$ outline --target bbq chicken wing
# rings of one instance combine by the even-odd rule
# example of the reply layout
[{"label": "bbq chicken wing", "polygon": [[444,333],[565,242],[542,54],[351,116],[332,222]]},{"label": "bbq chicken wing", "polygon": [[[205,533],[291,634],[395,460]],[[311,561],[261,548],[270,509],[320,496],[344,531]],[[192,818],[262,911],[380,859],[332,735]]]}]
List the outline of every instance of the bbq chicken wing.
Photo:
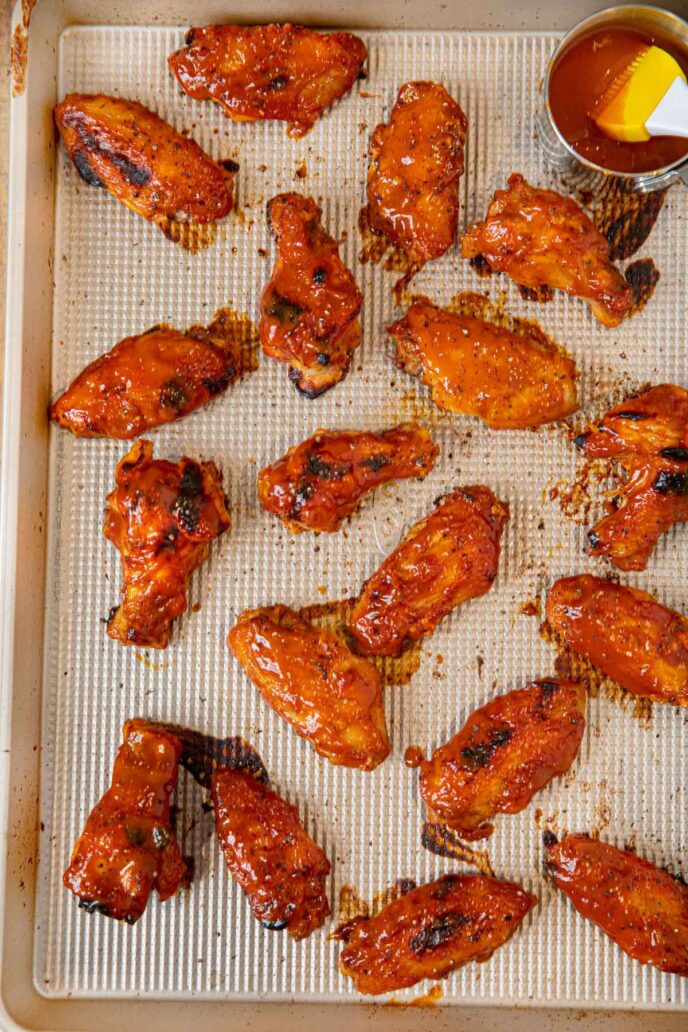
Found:
[{"label": "bbq chicken wing", "polygon": [[541,680],[496,698],[470,715],[463,728],[421,765],[419,787],[432,819],[438,819],[456,831],[465,841],[489,837],[494,830],[491,820],[497,813],[518,813],[528,805],[535,794],[555,777],[568,771],[579,750],[585,726],[585,692],[583,686],[569,681]]},{"label": "bbq chicken wing", "polygon": [[422,82],[406,82],[400,89],[389,123],[378,125],[372,136],[367,187],[368,204],[362,219],[372,232],[386,236],[392,245],[404,252],[417,267],[444,254],[455,240],[459,208],[458,182],[464,168],[464,146],[467,129],[467,120],[461,108],[440,83]]},{"label": "bbq chicken wing", "polygon": [[391,749],[386,726],[379,673],[371,663],[353,654],[339,637],[331,631],[317,629],[287,607],[276,606],[242,613],[228,637],[229,647],[267,703],[303,737],[311,742],[317,753],[333,763],[369,771],[377,767],[387,756]]},{"label": "bbq chicken wing", "polygon": [[288,134],[295,138],[304,136],[324,111],[349,92],[362,71],[367,55],[366,47],[357,36],[345,32],[319,33],[302,26],[269,24],[254,26],[215,25],[191,29],[186,36],[185,46],[168,58],[169,67],[185,91],[196,100],[211,100],[217,102],[229,117],[240,123],[266,119],[286,121]]},{"label": "bbq chicken wing", "polygon": [[437,500],[433,511],[412,527],[399,545],[366,582],[351,614],[349,628],[357,649],[362,655],[399,656],[407,645],[431,633],[444,616],[467,600],[485,594],[493,584],[497,571],[502,531],[509,518],[508,506],[498,500],[486,486],[472,486],[459,489]]},{"label": "bbq chicken wing", "polygon": [[361,328],[358,316],[362,305],[362,296],[350,272],[340,258],[337,244],[326,232],[320,223],[321,210],[312,199],[292,192],[274,197],[268,204],[268,222],[278,247],[278,256],[272,276],[261,296],[260,340],[265,355],[290,364],[289,377],[299,391],[311,399],[317,397],[343,379],[349,370],[352,354],[360,342]]},{"label": "bbq chicken wing", "polygon": [[549,592],[546,605],[546,616],[549,626],[567,647],[582,656],[631,693],[662,703],[688,707],[688,619],[662,605],[648,592],[585,575],[557,580]]},{"label": "bbq chicken wing", "polygon": [[605,326],[614,327],[630,312],[633,301],[632,289],[610,260],[608,242],[575,201],[551,190],[532,187],[520,174],[511,174],[506,190],[497,191],[489,205],[486,219],[469,228],[462,236],[461,249],[464,258],[479,260],[484,268],[506,274],[519,285],[535,292],[554,287],[588,302],[595,317]]},{"label": "bbq chicken wing", "polygon": [[599,423],[574,441],[589,459],[609,458],[619,463],[625,479],[616,495],[607,504],[608,513],[588,533],[589,554],[606,557],[621,570],[643,570],[659,538],[675,524],[688,521],[688,391],[675,385],[663,384],[652,388],[637,397],[629,398],[609,411]]},{"label": "bbq chicken wing", "polygon": [[108,622],[108,635],[122,644],[163,649],[168,645],[172,621],[186,610],[189,577],[208,557],[211,542],[231,527],[220,474],[213,462],[199,463],[185,456],[176,463],[165,460],[152,460],[153,448],[149,441],[140,440],[117,465],[116,486],[107,498],[104,534],[120,552],[124,579],[122,603],[112,612]]},{"label": "bbq chicken wing", "polygon": [[207,156],[193,140],[181,134],[138,102],[100,95],[70,94],[55,109],[55,120],[68,153],[81,177],[91,186],[105,188],[126,207],[166,230],[172,222],[210,223],[225,217],[233,206],[233,180],[230,172]]},{"label": "bbq chicken wing", "polygon": [[140,719],[132,719],[123,726],[123,742],[115,760],[111,786],[90,814],[72,855],[71,862],[63,877],[64,885],[78,897],[82,908],[133,924],[142,916],[153,888],[162,902],[175,894],[185,869],[170,819],[170,796],[176,785],[181,745],[175,736]]},{"label": "bbq chicken wing", "polygon": [[294,532],[306,530],[325,532],[337,531],[346,517],[354,512],[364,495],[378,486],[394,479],[423,478],[432,470],[438,451],[429,433],[417,424],[408,423],[380,433],[319,430],[311,437],[290,449],[286,455],[261,471],[258,478],[258,495],[264,508],[275,515]]},{"label": "bbq chicken wing", "polygon": [[630,957],[642,964],[649,964],[663,971],[688,977],[688,888],[685,883],[629,851],[624,851],[583,834],[567,835],[560,843],[552,835],[547,844],[546,869],[552,881],[567,897],[581,915],[595,924]]},{"label": "bbq chicken wing", "polygon": [[543,340],[517,333],[470,315],[457,314],[438,308],[426,301],[417,301],[409,309],[405,317],[389,327],[387,333],[395,339],[396,352],[392,359],[399,368],[418,378],[431,389],[433,399],[439,407],[454,412],[477,416],[494,429],[516,429],[530,427],[565,418],[577,409],[576,368],[572,360],[552,345],[547,346]]},{"label": "bbq chicken wing", "polygon": [[358,991],[372,996],[411,986],[426,978],[439,980],[470,961],[485,961],[509,939],[537,899],[517,884],[481,875],[446,875],[437,880],[412,890],[388,904],[373,918],[358,917],[343,927],[338,935],[346,944],[340,955],[339,967],[343,974],[352,978]]}]

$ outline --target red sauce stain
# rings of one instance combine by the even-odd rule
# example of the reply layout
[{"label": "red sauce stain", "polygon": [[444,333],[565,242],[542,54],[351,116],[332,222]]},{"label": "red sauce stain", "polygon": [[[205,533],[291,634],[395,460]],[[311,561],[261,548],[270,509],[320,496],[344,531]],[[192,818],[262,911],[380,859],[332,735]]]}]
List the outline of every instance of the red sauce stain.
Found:
[{"label": "red sauce stain", "polygon": [[399,1001],[393,998],[384,1005],[404,1008],[407,1007],[427,1007],[436,1006],[439,1001],[443,996],[443,988],[439,985],[434,985],[424,994],[409,1001]]},{"label": "red sauce stain", "polygon": [[419,746],[413,745],[409,745],[405,751],[403,761],[406,767],[412,769],[418,768],[423,761],[424,755],[422,750]]}]

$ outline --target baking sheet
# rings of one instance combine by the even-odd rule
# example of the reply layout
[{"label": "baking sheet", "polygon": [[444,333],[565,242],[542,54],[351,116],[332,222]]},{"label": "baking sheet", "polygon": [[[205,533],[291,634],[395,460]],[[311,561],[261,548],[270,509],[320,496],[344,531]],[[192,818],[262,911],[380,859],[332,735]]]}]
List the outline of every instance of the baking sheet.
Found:
[{"label": "baking sheet", "polygon": [[[276,192],[293,189],[314,195],[365,295],[362,343],[348,379],[316,402],[298,396],[282,365],[262,358],[258,370],[202,411],[152,434],[157,457],[187,455],[215,460],[223,471],[235,525],[192,581],[190,605],[201,605],[179,621],[166,652],[126,650],[106,637],[103,620],[120,595],[119,557],[102,536],[102,508],[125,442],[81,441],[52,429],[50,527],[41,808],[42,834],[36,924],[35,985],[46,996],[191,996],[242,999],[352,1000],[357,994],[337,970],[338,945],[326,939],[335,921],[301,944],[260,928],[224,868],[200,790],[183,774],[177,794],[182,851],[195,857],[194,887],[162,906],[153,900],[135,928],[82,913],[60,879],[85,818],[108,783],[123,721],[132,714],[173,721],[221,735],[242,734],[256,745],[279,791],[298,805],[307,827],[333,861],[329,890],[335,918],[342,886],[350,885],[366,900],[403,876],[423,881],[463,866],[423,850],[416,774],[402,765],[407,745],[432,749],[459,728],[470,710],[500,692],[553,672],[554,652],[538,636],[539,621],[518,611],[558,575],[607,568],[583,555],[584,531],[547,500],[547,487],[576,475],[576,457],[561,428],[494,434],[474,420],[441,414],[418,384],[391,366],[383,330],[395,315],[390,289],[398,274],[358,262],[357,215],[363,199],[369,133],[390,111],[400,83],[413,78],[437,78],[458,98],[470,120],[465,174],[460,184],[461,225],[482,216],[489,196],[515,169],[540,184],[549,182],[532,136],[537,83],[556,39],[544,34],[361,33],[370,50],[370,74],[301,141],[291,141],[280,124],[234,125],[216,107],[187,99],[166,70],[166,57],[183,40],[183,30],[76,26],[61,38],[58,93],[95,90],[139,99],[180,129],[187,129],[213,157],[237,159],[239,216],[229,216],[212,247],[192,256],[101,192],[86,187],[61,149],[57,171],[53,390],[62,390],[81,367],[121,338],[163,321],[181,327],[210,321],[216,308],[227,304],[257,320],[259,295],[273,262],[263,205]],[[386,710],[394,752],[372,775],[331,767],[264,705],[224,643],[239,610],[280,601],[296,607],[351,596],[411,523],[446,489],[485,482],[512,506],[497,583],[489,595],[457,609],[422,646],[420,668],[409,684],[386,690]],[[685,1008],[688,983],[634,963],[550,889],[541,876],[541,828],[599,831],[617,845],[631,840],[642,854],[680,873],[686,845],[686,715],[657,705],[648,717],[603,696],[590,700],[584,745],[571,773],[544,791],[522,815],[500,819],[488,847],[495,874],[520,881],[541,900],[514,938],[485,965],[469,965],[442,983],[443,1001]],[[685,383],[687,197],[676,187],[640,255],[652,255],[662,275],[654,297],[642,314],[615,330],[599,328],[582,303],[559,297],[544,307],[526,302],[505,279],[480,280],[454,249],[416,278],[414,288],[443,303],[462,290],[487,291],[514,314],[535,318],[578,361],[584,410],[592,416],[622,390],[648,381]],[[338,535],[293,535],[257,506],[256,471],[321,426],[382,428],[411,417],[428,423],[442,451],[435,469],[423,484],[404,482],[373,497]],[[686,548],[680,531],[664,538],[644,573],[624,578],[685,609]],[[399,1000],[417,997],[427,985],[397,994]]]}]

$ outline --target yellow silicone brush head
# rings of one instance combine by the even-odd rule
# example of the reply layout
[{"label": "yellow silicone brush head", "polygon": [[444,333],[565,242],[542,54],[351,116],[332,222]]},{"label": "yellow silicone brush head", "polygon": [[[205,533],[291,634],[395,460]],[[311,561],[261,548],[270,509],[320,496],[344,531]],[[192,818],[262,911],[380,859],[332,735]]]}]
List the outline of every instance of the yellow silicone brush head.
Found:
[{"label": "yellow silicone brush head", "polygon": [[642,142],[651,139],[645,123],[677,77],[681,77],[685,82],[685,75],[676,60],[659,46],[645,46],[604,92],[589,115],[603,133],[614,139],[629,142]]}]

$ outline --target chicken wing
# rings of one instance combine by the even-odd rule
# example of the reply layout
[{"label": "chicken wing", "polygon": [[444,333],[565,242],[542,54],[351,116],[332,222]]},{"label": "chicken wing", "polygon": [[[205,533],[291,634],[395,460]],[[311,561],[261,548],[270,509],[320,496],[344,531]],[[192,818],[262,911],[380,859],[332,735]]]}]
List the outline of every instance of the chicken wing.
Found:
[{"label": "chicken wing", "polygon": [[81,177],[91,186],[103,187],[128,208],[164,229],[172,222],[204,224],[216,221],[227,215],[233,206],[233,172],[214,161],[191,139],[183,135],[138,102],[100,95],[70,94],[55,109],[55,120],[68,153]]},{"label": "chicken wing", "polygon": [[246,894],[253,914],[264,927],[271,930],[286,929],[294,940],[301,940],[321,926],[330,912],[325,886],[330,869],[329,861],[301,824],[298,810],[247,771],[221,767],[212,776],[212,790],[217,834],[229,872]]},{"label": "chicken wing", "polygon": [[278,257],[270,280],[263,291],[260,304],[261,317],[259,329],[261,345],[267,356],[290,364],[289,377],[299,391],[311,399],[317,397],[343,379],[349,370],[352,354],[360,342],[361,328],[358,316],[362,303],[362,296],[350,272],[340,258],[337,244],[326,232],[320,223],[321,210],[313,200],[295,193],[286,193],[273,198],[267,206],[268,222],[278,247]]},{"label": "chicken wing", "polygon": [[414,423],[401,425],[381,433],[319,430],[311,437],[290,449],[286,455],[261,471],[258,478],[258,495],[264,508],[278,517],[294,532],[305,530],[328,532],[337,531],[346,517],[354,512],[364,495],[378,486],[394,479],[423,478],[432,470],[438,450],[427,430]]},{"label": "chicken wing", "polygon": [[688,977],[688,888],[685,883],[630,851],[624,851],[583,834],[566,835],[560,843],[552,836],[547,840],[546,869],[553,882],[568,898],[581,915],[595,924],[630,957],[642,964],[648,964],[666,972]]},{"label": "chicken wing", "polygon": [[574,441],[590,459],[609,458],[618,462],[626,479],[617,493],[607,504],[608,514],[588,532],[589,554],[607,557],[618,568],[624,570],[643,570],[659,538],[675,524],[688,521],[688,391],[675,385],[663,384],[652,388],[613,407],[598,424]]},{"label": "chicken wing", "polygon": [[450,411],[477,416],[494,429],[514,429],[530,427],[565,418],[577,409],[576,365],[565,353],[537,338],[516,333],[471,315],[456,314],[439,308],[426,301],[417,301],[409,309],[405,317],[389,327],[387,333],[395,339],[394,363],[401,369],[418,378],[431,389],[433,399],[439,407]]},{"label": "chicken wing", "polygon": [[187,609],[186,593],[190,576],[208,557],[211,542],[231,527],[220,475],[213,462],[199,463],[184,456],[177,464],[166,460],[153,460],[153,447],[150,441],[139,440],[117,465],[116,486],[107,498],[104,534],[120,552],[124,578],[123,601],[109,616],[107,634],[125,645],[165,648],[169,641],[171,623]]},{"label": "chicken wing", "polygon": [[688,621],[680,614],[663,606],[650,593],[586,575],[557,580],[549,591],[546,606],[546,616],[549,626],[570,649],[584,657],[630,692],[657,702],[688,707]]},{"label": "chicken wing", "polygon": [[432,632],[443,617],[463,602],[487,593],[496,577],[502,531],[509,518],[508,506],[498,500],[486,486],[472,486],[458,489],[437,500],[433,511],[412,527],[399,545],[367,581],[351,613],[349,628],[357,649],[362,655],[399,656],[408,644]]},{"label": "chicken wing", "polygon": [[517,884],[481,875],[446,875],[437,880],[412,890],[388,904],[374,918],[358,917],[343,927],[338,935],[347,943],[340,955],[339,967],[343,974],[352,978],[358,991],[372,996],[411,986],[425,978],[441,979],[470,961],[483,961],[508,940],[537,900]]},{"label": "chicken wing", "polygon": [[516,283],[529,290],[540,291],[544,288],[556,288],[588,302],[595,317],[605,326],[614,327],[630,312],[633,302],[633,290],[610,260],[608,242],[575,201],[550,190],[533,187],[519,174],[512,174],[508,180],[507,190],[497,191],[488,207],[487,218],[466,230],[460,240],[463,258],[479,260],[483,268],[506,274]]},{"label": "chicken wing", "polygon": [[123,741],[114,764],[111,786],[90,814],[74,849],[70,864],[63,876],[64,885],[78,897],[82,908],[133,924],[142,916],[153,888],[162,902],[175,894],[185,869],[170,818],[170,796],[176,786],[181,745],[175,736],[140,719],[126,721],[123,730]]},{"label": "chicken wing", "polygon": [[417,267],[444,254],[455,240],[459,210],[458,181],[464,169],[464,146],[467,129],[467,120],[461,108],[441,84],[421,81],[405,83],[400,89],[389,123],[377,125],[371,140],[367,190],[368,204],[363,213],[363,222],[372,232],[386,236],[392,245],[404,252]]},{"label": "chicken wing", "polygon": [[320,33],[303,26],[271,24],[252,26],[216,25],[191,29],[187,34],[184,47],[168,58],[169,67],[185,91],[196,100],[216,101],[234,121],[246,122],[268,119],[286,121],[288,134],[295,138],[304,136],[324,111],[351,90],[356,79],[362,76],[367,49],[359,37],[346,32]]},{"label": "chicken wing", "polygon": [[387,733],[379,673],[371,663],[353,654],[334,632],[317,629],[287,607],[275,606],[242,613],[228,636],[228,645],[267,703],[303,737],[311,742],[317,753],[333,763],[369,771],[377,767],[389,754],[391,747]]}]

